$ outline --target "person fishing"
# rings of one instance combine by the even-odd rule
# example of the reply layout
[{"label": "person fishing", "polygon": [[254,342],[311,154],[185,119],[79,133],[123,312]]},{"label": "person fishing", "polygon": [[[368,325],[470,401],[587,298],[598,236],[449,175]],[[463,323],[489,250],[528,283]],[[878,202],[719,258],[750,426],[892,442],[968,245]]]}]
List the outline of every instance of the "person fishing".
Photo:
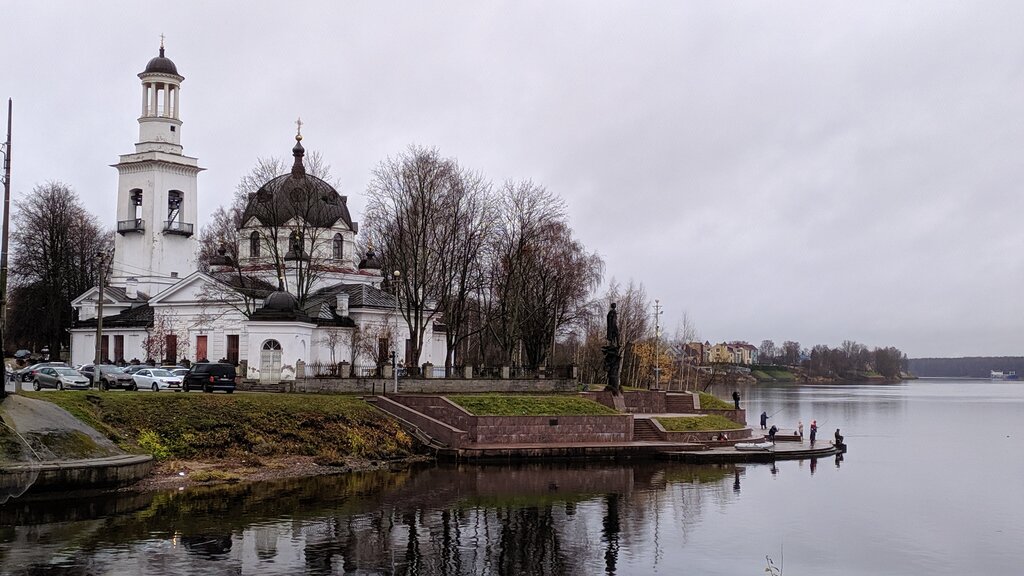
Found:
[{"label": "person fishing", "polygon": [[774,425],[769,429],[768,434],[768,438],[770,442],[775,443],[775,436],[778,430],[777,426]]},{"label": "person fishing", "polygon": [[734,401],[735,409],[738,410],[740,409],[740,394],[735,389],[733,393],[732,392],[732,397]]},{"label": "person fishing", "polygon": [[816,438],[817,430],[818,429],[817,425],[816,420],[812,420],[810,427],[810,444],[813,448]]},{"label": "person fishing", "polygon": [[760,416],[760,426],[763,431],[767,428],[767,421],[769,417],[766,411],[763,411],[761,415]]},{"label": "person fishing", "polygon": [[835,439],[835,446],[839,446],[843,445],[843,438],[845,438],[841,435],[839,427],[837,428],[834,435]]},{"label": "person fishing", "polygon": [[798,434],[801,439],[802,440],[804,436],[804,426],[802,420],[798,422],[798,426],[797,429],[798,430]]}]

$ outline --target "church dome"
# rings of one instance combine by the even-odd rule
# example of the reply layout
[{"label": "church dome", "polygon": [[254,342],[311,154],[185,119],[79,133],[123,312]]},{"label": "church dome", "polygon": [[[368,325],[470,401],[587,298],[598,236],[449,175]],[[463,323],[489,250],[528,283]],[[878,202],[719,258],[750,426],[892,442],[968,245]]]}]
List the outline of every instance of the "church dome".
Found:
[{"label": "church dome", "polygon": [[265,300],[262,308],[266,310],[282,312],[292,312],[298,309],[299,305],[297,298],[288,292],[283,290],[278,290],[269,294]]},{"label": "church dome", "polygon": [[377,257],[373,249],[372,248],[367,251],[366,256],[359,262],[358,267],[361,270],[379,270],[383,267],[381,262]]},{"label": "church dome", "polygon": [[152,58],[148,63],[142,74],[156,73],[171,74],[177,76],[178,74],[175,64],[170,59],[165,57],[162,45],[159,51],[159,56]]},{"label": "church dome", "polygon": [[301,136],[297,136],[293,154],[295,159],[291,172],[274,178],[263,184],[257,192],[251,195],[241,221],[244,226],[254,217],[264,226],[281,226],[294,218],[298,218],[317,228],[329,228],[342,221],[350,230],[355,230],[347,205],[346,198],[338,193],[330,184],[319,178],[307,173],[303,164],[304,150],[301,144]]}]

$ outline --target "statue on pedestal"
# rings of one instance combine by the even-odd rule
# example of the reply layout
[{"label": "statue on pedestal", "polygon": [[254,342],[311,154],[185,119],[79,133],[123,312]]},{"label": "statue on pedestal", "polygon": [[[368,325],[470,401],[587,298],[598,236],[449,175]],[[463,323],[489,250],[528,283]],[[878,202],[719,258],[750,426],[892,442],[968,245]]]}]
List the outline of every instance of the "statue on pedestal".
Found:
[{"label": "statue on pedestal", "polygon": [[607,372],[608,382],[606,389],[616,395],[621,394],[621,388],[619,378],[621,362],[622,357],[620,352],[619,331],[617,324],[617,317],[616,304],[612,303],[609,311],[607,315],[607,332],[606,337],[609,343],[601,348],[604,355],[604,362]]}]

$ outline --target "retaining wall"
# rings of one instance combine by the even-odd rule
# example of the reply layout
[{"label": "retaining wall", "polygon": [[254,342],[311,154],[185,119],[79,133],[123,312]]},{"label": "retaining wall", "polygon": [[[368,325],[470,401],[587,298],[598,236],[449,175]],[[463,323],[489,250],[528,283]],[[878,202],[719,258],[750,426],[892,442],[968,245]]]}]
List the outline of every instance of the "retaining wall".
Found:
[{"label": "retaining wall", "polygon": [[[398,393],[436,394],[461,393],[484,393],[488,392],[505,393],[515,392],[536,393],[562,393],[577,391],[577,381],[568,379],[430,379],[409,378],[399,380]],[[375,378],[303,378],[287,384],[286,391],[305,393],[318,393],[379,394],[385,390],[390,394],[394,388],[393,379]],[[243,385],[238,388],[245,391],[247,386]]]},{"label": "retaining wall", "polygon": [[409,408],[389,397],[378,397],[375,401],[382,410],[407,421],[416,426],[433,438],[452,447],[458,447],[466,444],[469,440],[466,432],[443,421]]},{"label": "retaining wall", "polygon": [[[623,391],[621,395],[627,412],[634,413],[666,413],[665,392],[657,391]],[[596,392],[582,392],[582,396],[589,398],[611,408],[616,409],[612,392],[608,391],[598,391]]]}]

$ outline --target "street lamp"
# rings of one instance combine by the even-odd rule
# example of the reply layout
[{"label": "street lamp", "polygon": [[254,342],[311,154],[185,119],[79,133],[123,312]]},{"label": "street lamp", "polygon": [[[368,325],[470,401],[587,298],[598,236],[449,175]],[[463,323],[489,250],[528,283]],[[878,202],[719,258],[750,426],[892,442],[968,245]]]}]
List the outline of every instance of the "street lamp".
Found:
[{"label": "street lamp", "polygon": [[394,270],[393,275],[395,290],[395,330],[393,339],[394,343],[392,347],[393,369],[394,384],[393,393],[398,393],[398,370],[397,366],[398,352],[399,315],[399,282],[401,274],[400,270]]},{"label": "street lamp", "polygon": [[660,361],[659,354],[660,332],[660,315],[663,313],[660,305],[660,300],[656,299],[654,307],[655,311],[655,320],[656,324],[655,329],[655,387],[656,389],[660,388]]}]

